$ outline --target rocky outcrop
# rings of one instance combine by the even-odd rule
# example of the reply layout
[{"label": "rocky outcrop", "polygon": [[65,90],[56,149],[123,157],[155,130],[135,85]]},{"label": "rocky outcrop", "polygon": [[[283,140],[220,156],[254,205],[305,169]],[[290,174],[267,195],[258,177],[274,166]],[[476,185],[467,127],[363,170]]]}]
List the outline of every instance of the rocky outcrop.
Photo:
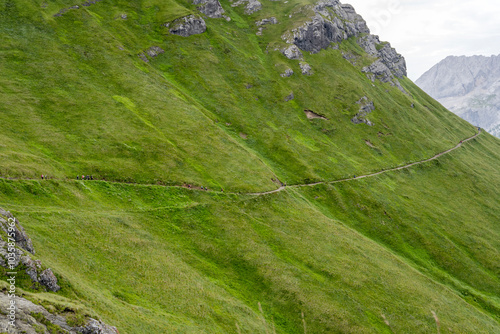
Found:
[{"label": "rocky outcrop", "polygon": [[308,63],[304,62],[300,62],[299,65],[301,69],[302,74],[307,75],[312,75],[312,69],[310,65]]},{"label": "rocky outcrop", "polygon": [[391,73],[398,78],[402,78],[402,77],[407,75],[406,60],[387,42],[381,43],[378,36],[372,35],[368,35],[362,37],[358,39],[358,44],[369,54],[374,57],[379,58],[380,62],[387,67],[390,73]]},{"label": "rocky outcrop", "polygon": [[245,10],[245,14],[249,15],[254,13],[262,9],[262,3],[257,0],[240,0],[231,5],[232,7],[236,7],[246,3]]},{"label": "rocky outcrop", "polygon": [[302,53],[299,48],[295,45],[291,45],[286,48],[282,50],[282,54],[289,59],[302,59],[303,57]]},{"label": "rocky outcrop", "polygon": [[373,101],[369,101],[367,97],[365,96],[358,101],[356,103],[360,105],[360,107],[359,112],[350,120],[355,124],[359,124],[364,123],[370,126],[371,126],[375,125],[365,117],[376,109],[375,108]]},{"label": "rocky outcrop", "polygon": [[[33,283],[37,283],[45,289],[56,292],[61,289],[57,283],[57,279],[51,269],[43,268],[40,260],[33,260],[30,255],[35,253],[31,240],[27,235],[24,229],[16,218],[11,213],[0,208],[0,225],[1,229],[4,233],[0,237],[0,265],[12,271],[19,271],[24,270],[28,275],[32,279]],[[11,237],[15,242],[15,248],[8,247],[8,243]]]},{"label": "rocky outcrop", "polygon": [[406,62],[403,56],[397,53],[395,49],[391,47],[390,43],[386,42],[380,42],[379,37],[372,35],[367,35],[359,38],[358,43],[367,53],[377,59],[372,64],[363,68],[362,72],[366,73],[369,79],[373,82],[377,79],[385,83],[391,83],[392,86],[395,86],[404,93],[408,94],[400,84],[397,78],[401,78],[407,75]]},{"label": "rocky outcrop", "polygon": [[198,10],[205,15],[210,18],[222,18],[225,12],[220,3],[218,0],[194,0],[193,3],[195,5],[202,5],[196,8],[198,9]]},{"label": "rocky outcrop", "polygon": [[57,279],[50,268],[45,270],[40,273],[39,280],[40,284],[41,284],[45,286],[50,290],[55,292],[59,290],[60,290],[60,288],[57,283]]},{"label": "rocky outcrop", "polygon": [[107,325],[101,321],[100,321],[90,318],[89,321],[86,326],[77,328],[78,332],[78,333],[85,334],[118,334],[118,331],[116,327]]},{"label": "rocky outcrop", "polygon": [[[112,326],[107,325],[101,321],[89,318],[85,326],[75,327],[70,326],[65,316],[58,314],[54,314],[50,312],[44,307],[36,304],[20,296],[16,296],[15,301],[15,316],[14,327],[9,324],[9,316],[4,316],[0,317],[0,333],[25,333],[29,334],[44,333],[53,333],[88,334],[118,334],[117,328]],[[9,305],[11,300],[6,294],[0,292],[0,305]]]},{"label": "rocky outcrop", "polygon": [[[358,37],[358,44],[370,55],[374,58],[374,63],[362,69],[372,81],[379,80],[390,83],[406,93],[397,79],[407,75],[405,59],[388,43],[380,43],[378,36],[371,35],[366,23],[362,17],[356,13],[352,6],[342,4],[337,0],[324,0],[311,7],[314,16],[302,25],[282,36],[286,43],[297,46],[299,50],[316,53],[329,47],[334,43],[339,43],[352,37]],[[290,59],[302,59],[296,56],[297,52],[292,53],[289,47],[282,50],[282,53]],[[356,59],[346,59],[356,66]]]},{"label": "rocky outcrop", "polygon": [[316,53],[323,49],[327,48],[332,42],[338,43],[351,37],[364,33],[369,33],[369,29],[361,16],[355,13],[354,8],[350,5],[343,5],[337,0],[319,1],[313,8],[315,15],[307,22],[283,36],[284,40],[288,43],[292,43],[298,46],[301,50]]},{"label": "rocky outcrop", "polygon": [[194,15],[190,15],[185,17],[180,18],[170,23],[164,24],[169,30],[171,34],[178,35],[184,37],[188,37],[195,34],[200,34],[206,32],[206,24],[204,20],[200,16]]},{"label": "rocky outcrop", "polygon": [[500,138],[500,55],[488,57],[482,56],[462,57],[448,57],[434,66],[417,80],[416,84],[451,111],[471,123],[484,129]]},{"label": "rocky outcrop", "polygon": [[[9,227],[13,228],[14,237],[16,244],[23,249],[33,254],[35,253],[34,250],[31,239],[27,235],[24,229],[19,222],[11,213],[0,208],[0,226],[2,230],[6,233],[8,233]],[[15,224],[14,226],[10,226],[8,224],[9,219],[13,220]]]}]

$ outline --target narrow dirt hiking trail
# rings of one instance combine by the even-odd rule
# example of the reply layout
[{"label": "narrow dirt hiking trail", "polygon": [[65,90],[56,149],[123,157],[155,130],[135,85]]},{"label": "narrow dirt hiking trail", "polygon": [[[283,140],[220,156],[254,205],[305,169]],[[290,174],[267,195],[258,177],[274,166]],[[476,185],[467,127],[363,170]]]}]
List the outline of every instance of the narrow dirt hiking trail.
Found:
[{"label": "narrow dirt hiking trail", "polygon": [[314,186],[324,184],[331,184],[350,181],[371,177],[379,175],[385,173],[398,170],[409,168],[413,166],[431,161],[436,159],[455,150],[460,147],[465,143],[475,138],[481,134],[481,128],[478,132],[473,136],[463,140],[454,147],[450,149],[440,153],[428,159],[415,162],[402,166],[381,170],[381,171],[369,174],[361,175],[355,177],[349,178],[330,181],[322,181],[314,183],[306,184],[301,184],[286,186],[282,186],[279,188],[271,191],[256,193],[248,193],[247,195],[261,196],[276,193],[282,191],[287,188],[297,188],[301,187]]},{"label": "narrow dirt hiking trail", "polygon": [[[228,192],[211,191],[209,192],[243,195],[261,196],[280,192],[288,188],[295,188],[319,185],[322,184],[331,184],[350,181],[375,176],[392,171],[404,169],[420,164],[434,160],[446,154],[451,152],[460,147],[465,143],[479,136],[482,130],[480,129],[475,135],[463,140],[454,147],[438,154],[428,159],[411,163],[406,165],[382,170],[374,173],[356,176],[356,177],[342,179],[329,181],[323,181],[306,184],[299,184],[287,186],[283,185],[277,189],[264,192],[250,193]],[[94,180],[96,181],[113,183],[148,186],[154,186],[186,188],[185,186],[175,185],[142,184],[130,182],[109,181],[99,180]],[[0,177],[0,179],[15,180],[36,180],[31,178],[14,178]],[[193,191],[208,191],[207,190],[192,188]],[[49,178],[55,180],[61,180],[63,179]],[[93,181],[84,181],[88,183]]]}]

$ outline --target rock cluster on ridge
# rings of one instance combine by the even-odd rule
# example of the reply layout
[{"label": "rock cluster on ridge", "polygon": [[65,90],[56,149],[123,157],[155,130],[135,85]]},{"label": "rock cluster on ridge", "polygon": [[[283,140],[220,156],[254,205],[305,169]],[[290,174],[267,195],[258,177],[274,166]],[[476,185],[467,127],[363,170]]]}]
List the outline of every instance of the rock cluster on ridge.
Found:
[{"label": "rock cluster on ridge", "polygon": [[[388,43],[380,43],[378,36],[370,35],[370,31],[364,19],[357,13],[351,5],[341,3],[337,0],[320,1],[311,8],[315,15],[308,21],[283,35],[284,42],[293,45],[283,49],[282,53],[290,59],[300,59],[303,55],[298,56],[300,50],[313,53],[317,53],[327,48],[333,43],[339,43],[352,37],[358,37],[357,43],[371,56],[375,58],[374,62],[362,69],[373,82],[376,78],[384,82],[389,82],[404,92],[404,90],[396,79],[407,75],[405,59]],[[299,50],[294,50],[291,46],[296,46]]]}]

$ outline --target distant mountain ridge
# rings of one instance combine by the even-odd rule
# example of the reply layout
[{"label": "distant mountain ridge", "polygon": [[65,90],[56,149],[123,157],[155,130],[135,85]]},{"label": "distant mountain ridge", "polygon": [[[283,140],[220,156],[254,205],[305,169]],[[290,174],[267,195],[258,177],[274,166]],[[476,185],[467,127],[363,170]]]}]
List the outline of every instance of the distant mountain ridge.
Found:
[{"label": "distant mountain ridge", "polygon": [[459,57],[449,56],[434,66],[417,80],[416,84],[454,113],[473,124],[484,128],[495,136],[500,137],[500,55],[488,57],[484,56]]}]

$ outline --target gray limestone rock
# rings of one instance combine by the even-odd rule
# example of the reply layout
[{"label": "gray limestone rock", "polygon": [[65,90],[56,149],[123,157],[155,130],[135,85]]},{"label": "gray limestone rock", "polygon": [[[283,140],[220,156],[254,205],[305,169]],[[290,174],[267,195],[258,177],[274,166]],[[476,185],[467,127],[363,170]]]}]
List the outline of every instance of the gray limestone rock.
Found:
[{"label": "gray limestone rock", "polygon": [[358,101],[356,103],[360,105],[360,107],[359,112],[350,120],[355,124],[359,124],[364,123],[370,126],[371,126],[375,125],[365,117],[376,109],[375,108],[373,101],[369,101],[367,97],[365,96]]},{"label": "gray limestone rock", "polygon": [[29,252],[34,254],[34,250],[31,239],[27,235],[23,227],[19,223],[17,219],[13,217],[11,213],[6,211],[2,209],[0,213],[0,218],[2,218],[0,221],[0,226],[5,233],[7,233],[10,226],[8,225],[9,219],[14,220],[15,224],[13,227],[14,229],[13,234],[14,232],[14,238],[17,245],[23,249]]},{"label": "gray limestone rock", "polygon": [[202,6],[197,7],[198,10],[205,15],[210,18],[222,18],[225,12],[220,3],[218,0],[193,0],[193,4]]},{"label": "gray limestone rock", "polygon": [[363,68],[361,72],[367,73],[368,77],[370,78],[372,82],[375,82],[375,79],[378,79],[383,82],[391,82],[393,78],[392,72],[390,70],[380,59],[377,59],[376,61],[369,66]]},{"label": "gray limestone rock", "polygon": [[293,30],[283,36],[287,43],[292,43],[298,46],[302,50],[316,53],[323,49],[327,48],[332,42],[338,43],[349,38],[349,37],[370,32],[365,22],[360,15],[356,14],[353,7],[349,5],[343,5],[337,0],[319,1],[313,8],[315,15],[307,22],[300,27]]},{"label": "gray limestone rock", "polygon": [[302,74],[307,75],[312,75],[312,69],[310,65],[308,63],[304,62],[300,62],[300,66]]},{"label": "gray limestone rock", "polygon": [[29,255],[27,255],[21,257],[21,263],[26,266],[26,273],[29,275],[33,282],[38,282],[38,274],[37,267],[37,263],[31,259]]},{"label": "gray limestone rock", "polygon": [[242,4],[246,3],[245,9],[245,13],[248,15],[252,14],[262,9],[262,4],[257,0],[240,0],[231,5],[232,7],[236,7]]},{"label": "gray limestone rock", "polygon": [[183,17],[176,20],[170,23],[164,25],[168,27],[171,34],[178,35],[184,37],[188,37],[195,34],[200,34],[206,32],[206,24],[204,20],[200,16],[194,15],[188,15],[190,16]]},{"label": "gray limestone rock", "polygon": [[57,279],[50,268],[45,270],[39,275],[39,283],[45,286],[49,289],[54,292],[56,292],[60,290],[60,288],[57,283]]},{"label": "gray limestone rock", "polygon": [[299,48],[295,45],[291,45],[286,48],[282,50],[282,54],[286,56],[289,59],[302,59],[303,57],[303,56]]},{"label": "gray limestone rock", "polygon": [[[395,78],[401,78],[407,75],[406,64],[405,59],[388,43],[380,43],[378,36],[371,35],[366,23],[362,17],[355,12],[354,8],[350,5],[342,4],[337,0],[324,0],[316,3],[312,8],[314,15],[302,25],[295,29],[284,34],[282,37],[287,43],[295,45],[301,50],[316,53],[331,46],[333,42],[338,48],[338,44],[347,39],[354,36],[358,37],[358,43],[365,51],[376,59],[372,65],[364,67],[362,72],[366,72],[371,80],[379,79],[385,82],[391,82],[391,84],[398,87],[402,92],[407,93]],[[356,57],[345,58],[354,65],[358,65]]]}]

